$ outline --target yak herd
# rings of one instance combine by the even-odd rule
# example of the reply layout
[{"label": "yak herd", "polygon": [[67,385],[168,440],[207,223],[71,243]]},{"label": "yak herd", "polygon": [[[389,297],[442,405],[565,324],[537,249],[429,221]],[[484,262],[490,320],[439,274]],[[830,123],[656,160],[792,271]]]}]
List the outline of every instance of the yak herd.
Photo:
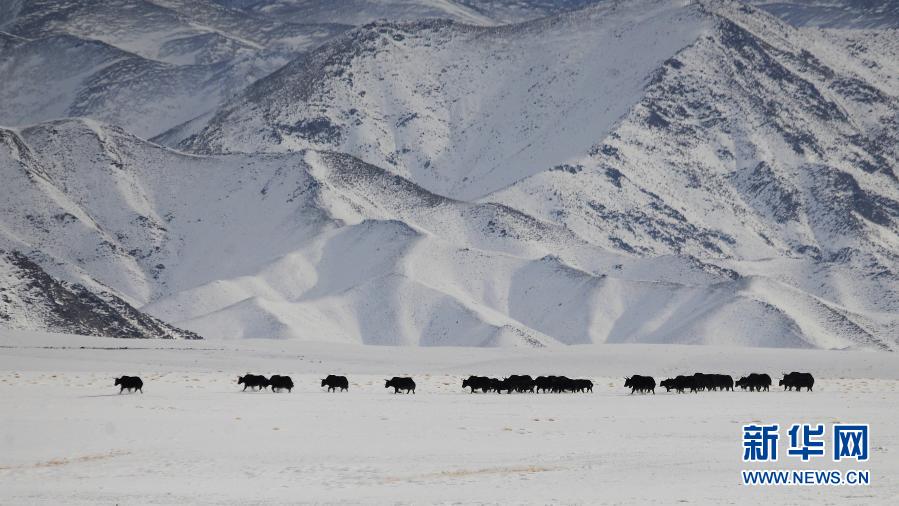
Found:
[{"label": "yak herd", "polygon": [[[696,373],[689,376],[679,375],[674,378],[665,379],[659,383],[660,387],[665,388],[667,393],[673,390],[680,394],[688,390],[693,393],[704,391],[733,391],[734,387],[752,391],[768,391],[772,383],[771,377],[767,374],[752,373],[739,379],[735,382],[730,375]],[[814,384],[814,377],[809,373],[792,372],[784,374],[778,385],[789,391],[800,391],[803,387],[812,392]],[[630,377],[626,377],[624,386],[631,389],[631,395],[635,392],[648,393],[655,393],[656,382],[652,377],[635,375]]]},{"label": "yak herd", "polygon": [[482,376],[472,376],[462,381],[462,389],[470,388],[472,394],[479,390],[483,393],[491,392],[500,393],[505,392],[509,394],[513,392],[524,393],[524,392],[537,393],[592,392],[593,384],[591,380],[583,379],[571,379],[564,376],[540,376],[533,378],[529,375],[512,375],[503,379],[493,378]]},{"label": "yak herd", "polygon": [[[247,374],[238,378],[237,383],[244,386],[243,391],[249,388],[252,390],[262,390],[271,387],[272,392],[278,392],[285,389],[289,392],[294,388],[294,384],[290,376],[273,375],[269,379],[262,375]],[[330,375],[326,378],[321,380],[321,387],[328,387],[328,391],[332,391],[339,389],[346,391],[348,390],[348,381],[346,377]]]},{"label": "yak herd", "polygon": [[[529,375],[512,375],[502,379],[480,376],[470,376],[462,381],[462,389],[469,389],[472,394],[478,391],[485,393],[584,393],[593,391],[593,382],[588,379],[572,379],[565,376],[540,376],[533,378]],[[663,380],[658,384],[668,392],[674,391],[678,393],[709,391],[733,391],[735,387],[751,391],[768,391],[773,381],[768,374],[753,373],[734,381],[731,375],[696,373],[688,376],[681,375]],[[274,375],[268,378],[262,375],[247,374],[238,378],[237,384],[255,391],[271,388],[271,392],[292,391],[294,384],[290,376]],[[809,373],[792,372],[784,374],[778,385],[788,391],[806,389],[812,391],[815,378]],[[625,378],[624,388],[631,388],[631,394],[636,392],[655,394],[656,382],[652,376],[633,375]],[[394,377],[385,381],[385,388],[393,388],[395,394],[401,392],[415,394],[416,383],[411,377]],[[345,376],[329,375],[321,381],[321,387],[330,392],[349,390],[349,382]],[[142,392],[143,381],[137,376],[123,376],[115,379],[115,386],[120,386],[120,394],[125,390]]]},{"label": "yak herd", "polygon": [[261,390],[271,386],[272,392],[278,392],[285,389],[289,392],[294,388],[294,384],[292,380],[289,376],[274,375],[269,378],[259,375],[248,374],[238,378],[238,384],[244,384],[244,392],[248,387],[252,390]]}]

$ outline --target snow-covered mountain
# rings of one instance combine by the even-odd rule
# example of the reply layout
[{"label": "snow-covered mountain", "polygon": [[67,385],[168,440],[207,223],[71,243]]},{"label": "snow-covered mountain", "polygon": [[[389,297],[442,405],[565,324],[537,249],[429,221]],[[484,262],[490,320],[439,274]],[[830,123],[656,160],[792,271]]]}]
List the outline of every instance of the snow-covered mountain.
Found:
[{"label": "snow-covered mountain", "polygon": [[[111,127],[83,121],[64,121],[9,132],[20,169],[4,176],[12,188],[4,209],[30,210],[4,223],[4,247],[45,257],[57,277],[97,288],[116,286],[124,299],[148,313],[205,336],[237,338],[257,336],[359,341],[375,344],[551,345],[557,343],[638,341],[839,347],[846,346],[890,347],[888,323],[869,313],[858,313],[764,275],[745,276],[687,255],[639,256],[593,246],[565,226],[541,220],[506,205],[460,201],[436,195],[405,179],[344,154],[312,151],[265,155],[191,156],[168,150]],[[98,196],[94,188],[101,185],[107,190]]]},{"label": "snow-covered mountain", "polygon": [[432,18],[447,19],[466,24],[488,26],[521,22],[581,8],[605,0],[339,0],[215,0],[221,5],[283,20],[307,23],[341,23],[351,25],[362,25],[379,20],[408,21]]},{"label": "snow-covered mountain", "polygon": [[49,275],[37,264],[22,253],[0,251],[0,324],[5,328],[38,329],[53,332],[69,332],[79,334],[129,338],[200,339],[197,334],[174,327],[142,312],[107,291],[93,292],[81,285],[62,282]]},{"label": "snow-covered mountain", "polygon": [[26,124],[68,116],[88,117],[123,125],[139,135],[152,136],[209,111],[256,80],[279,68],[300,54],[349,27],[335,24],[306,24],[286,23],[225,8],[206,0],[116,0],[102,3],[91,0],[39,0],[17,3],[0,12],[0,71],[5,84],[0,91],[0,124]]},{"label": "snow-covered mountain", "polygon": [[[241,42],[252,34],[240,21],[289,27],[340,26],[293,60],[239,92],[239,85],[213,96],[178,82],[132,104],[105,99],[122,82],[114,76],[93,90],[71,75],[106,73],[110,60],[191,70],[221,63],[163,60],[160,29],[144,45],[126,37],[87,41],[77,28],[98,15],[62,15],[71,3],[40,26],[70,26],[38,37],[26,29],[42,10],[0,15],[16,22],[0,53],[17,79],[48,70],[24,49],[53,37],[92,46],[82,64],[56,54],[54,86],[34,84],[40,92],[116,105],[116,117],[58,107],[38,120],[77,114],[109,120],[15,121],[1,131],[0,249],[32,263],[60,285],[111,296],[161,321],[209,338],[266,337],[408,345],[543,346],[596,342],[661,342],[758,346],[896,349],[899,324],[899,183],[899,47],[886,28],[822,28],[792,21],[787,9],[729,1],[539,2],[354,2],[343,11],[336,2],[212,2],[188,10],[189,2],[157,1],[140,4],[192,14]],[[150,129],[114,119],[131,113],[143,119],[160,113],[173,128],[147,141]],[[5,312],[16,327],[28,328],[27,304]],[[178,94],[209,98],[198,107],[179,106]],[[368,23],[347,31],[339,23]],[[205,85],[220,90],[225,78]]]},{"label": "snow-covered mountain", "polygon": [[850,1],[838,0],[794,0],[790,1],[768,0],[754,0],[756,5],[796,26],[805,26],[838,29],[881,29],[885,28],[894,29],[899,28],[899,3],[887,0],[854,0]]},{"label": "snow-covered mountain", "polygon": [[0,71],[7,85],[0,89],[0,124],[21,125],[70,116],[87,117],[121,125],[140,135],[148,138],[209,112],[253,82],[269,74],[305,52],[353,26],[381,18],[403,20],[446,18],[469,24],[488,25],[533,18],[587,4],[589,0],[573,0],[555,5],[547,1],[511,2],[504,0],[469,2],[458,0],[330,1],[298,1],[246,2],[202,0],[38,0],[26,2],[10,0],[0,7]]}]

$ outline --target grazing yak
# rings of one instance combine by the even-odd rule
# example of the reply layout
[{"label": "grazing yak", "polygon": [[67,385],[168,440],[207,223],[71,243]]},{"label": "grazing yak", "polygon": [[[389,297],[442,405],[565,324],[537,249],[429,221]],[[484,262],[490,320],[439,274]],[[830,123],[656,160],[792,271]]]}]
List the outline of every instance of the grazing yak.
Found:
[{"label": "grazing yak", "polygon": [[513,391],[521,393],[526,392],[534,393],[535,383],[533,379],[530,375],[512,375],[502,380],[501,390],[505,390],[509,394],[513,392]]},{"label": "grazing yak", "polygon": [[706,374],[700,373],[694,373],[692,377],[693,379],[693,385],[692,392],[703,391],[711,388],[711,379]]},{"label": "grazing yak", "polygon": [[285,389],[290,393],[294,385],[292,379],[288,376],[273,375],[268,381],[273,393],[279,392],[281,390]]},{"label": "grazing yak", "polygon": [[697,392],[696,383],[693,376],[687,376],[679,375],[674,378],[669,378],[664,380],[659,383],[660,387],[666,388],[667,393],[673,390],[679,393],[684,393],[685,389],[689,389],[693,392]]},{"label": "grazing yak", "polygon": [[682,394],[683,390],[677,388],[677,383],[676,379],[667,378],[659,382],[659,386],[666,389],[666,392],[670,392],[673,388],[674,389]]},{"label": "grazing yak", "polygon": [[253,390],[261,389],[269,387],[269,380],[265,376],[259,375],[247,374],[239,378],[237,384],[244,384],[243,392],[249,387]]},{"label": "grazing yak", "polygon": [[763,389],[768,392],[772,383],[772,379],[768,374],[764,373],[759,374],[755,373],[751,373],[748,377],[748,383],[750,387],[754,387],[756,391],[760,391]]},{"label": "grazing yak", "polygon": [[408,394],[410,391],[415,394],[416,385],[413,379],[409,377],[394,377],[389,380],[385,380],[385,388],[389,388],[391,387],[395,389],[395,394],[402,390]]},{"label": "grazing yak", "polygon": [[729,375],[719,374],[713,374],[695,373],[693,376],[694,385],[691,391],[701,391],[706,390],[710,391],[719,390],[733,390],[734,384],[733,378]]},{"label": "grazing yak", "polygon": [[554,393],[577,392],[592,392],[593,382],[587,379],[573,379],[563,376],[540,376],[533,380],[534,390],[538,393],[545,393],[548,391]]},{"label": "grazing yak", "polygon": [[748,376],[742,377],[736,382],[736,386],[744,390],[748,389],[751,391],[760,391],[763,389],[768,392],[772,382],[772,380],[768,374],[751,373]]},{"label": "grazing yak", "polygon": [[553,386],[558,377],[556,376],[538,376],[534,381],[536,393],[544,393],[548,391],[553,391]]},{"label": "grazing yak", "polygon": [[329,392],[339,389],[342,391],[348,391],[348,379],[344,376],[328,375],[326,378],[321,380],[321,387],[328,387]]},{"label": "grazing yak", "polygon": [[503,386],[503,380],[496,378],[489,378],[488,384],[489,390],[494,392],[498,394],[501,393]]},{"label": "grazing yak", "polygon": [[720,374],[715,374],[711,375],[712,379],[713,389],[725,391],[733,391],[734,384],[734,380],[730,375]]},{"label": "grazing yak", "polygon": [[593,385],[592,381],[584,379],[573,379],[563,376],[559,376],[554,379],[551,391],[555,393],[580,392],[592,392]]},{"label": "grazing yak", "polygon": [[550,391],[553,393],[562,393],[572,391],[574,390],[573,380],[565,376],[555,376],[552,378]]},{"label": "grazing yak", "polygon": [[779,386],[783,386],[785,390],[792,390],[794,387],[798,393],[804,387],[811,393],[814,383],[814,377],[809,373],[794,372],[787,374],[785,372],[783,377],[779,382]]},{"label": "grazing yak", "polygon": [[143,394],[142,389],[143,384],[142,380],[138,377],[133,377],[124,375],[119,378],[116,378],[115,381],[114,386],[120,386],[120,395],[126,388],[130,392],[139,391]]},{"label": "grazing yak", "polygon": [[593,381],[586,379],[573,379],[575,380],[570,380],[571,382],[569,390],[576,392],[592,392],[593,386]]},{"label": "grazing yak", "polygon": [[670,392],[671,388],[673,388],[673,379],[669,378],[660,381],[658,385],[661,387],[666,389],[666,392]]},{"label": "grazing yak", "polygon": [[640,391],[642,393],[652,392],[654,395],[654,391],[656,384],[654,378],[647,376],[634,375],[630,377],[625,377],[625,382],[624,386],[631,389],[631,395],[636,391]]},{"label": "grazing yak", "polygon": [[482,376],[470,376],[462,381],[462,389],[470,388],[472,394],[476,390],[480,390],[484,393],[488,392],[491,388],[491,378]]}]

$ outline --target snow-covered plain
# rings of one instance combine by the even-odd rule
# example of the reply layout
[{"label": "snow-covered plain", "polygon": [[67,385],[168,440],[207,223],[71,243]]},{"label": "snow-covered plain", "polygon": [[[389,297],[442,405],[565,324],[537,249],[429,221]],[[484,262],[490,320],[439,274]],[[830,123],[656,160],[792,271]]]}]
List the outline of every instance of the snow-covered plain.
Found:
[{"label": "snow-covered plain", "polygon": [[[899,496],[899,430],[895,410],[899,396],[899,365],[893,353],[658,345],[592,345],[545,349],[405,348],[262,340],[207,342],[143,340],[129,341],[2,330],[0,340],[0,504],[122,504],[425,503],[562,504],[894,504]],[[751,488],[739,485],[741,462],[741,424],[748,423],[839,422],[871,423],[870,487]],[[727,393],[627,395],[622,376],[633,372],[663,376],[699,370],[742,374],[756,369],[774,374],[792,369],[813,371],[817,379],[814,392]],[[592,378],[596,385],[594,394],[544,395],[473,395],[461,391],[460,379],[468,374],[553,373]],[[241,393],[234,380],[245,372],[290,374],[298,385],[292,393]],[[383,377],[412,374],[419,385],[416,395],[394,395],[383,388]],[[145,381],[145,394],[119,395],[111,382],[120,374],[139,374]],[[317,385],[325,373],[345,374],[351,379],[349,393],[327,394]],[[775,468],[861,468],[831,463],[829,457],[803,466],[782,458]]]}]

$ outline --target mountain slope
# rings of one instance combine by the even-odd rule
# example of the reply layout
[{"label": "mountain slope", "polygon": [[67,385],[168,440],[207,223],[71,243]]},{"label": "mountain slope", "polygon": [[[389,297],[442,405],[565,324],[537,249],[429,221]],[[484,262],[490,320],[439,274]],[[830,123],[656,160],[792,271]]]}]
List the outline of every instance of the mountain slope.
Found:
[{"label": "mountain slope", "polygon": [[[746,277],[687,256],[640,257],[613,252],[589,243],[567,228],[496,203],[472,203],[435,195],[408,180],[344,154],[312,151],[270,155],[188,156],[148,143],[117,129],[83,120],[45,124],[6,134],[21,170],[4,175],[16,189],[3,203],[5,211],[0,237],[6,248],[27,252],[61,278],[108,288],[143,311],[210,338],[280,337],[402,345],[503,345],[546,346],[595,342],[669,342],[780,346],[891,348],[890,320],[816,297],[760,274]],[[99,196],[93,189],[100,186],[110,189]]]},{"label": "mountain slope", "polygon": [[[246,94],[203,121],[180,145],[196,152],[327,149],[350,153],[433,192],[468,201],[502,204],[546,223],[559,224],[581,241],[630,256],[684,255],[747,276],[760,276],[775,283],[749,283],[751,287],[793,286],[816,302],[827,301],[837,313],[846,308],[890,328],[896,307],[899,192],[896,186],[899,104],[896,86],[880,64],[859,64],[864,47],[891,50],[876,37],[845,39],[834,33],[796,29],[762,11],[736,2],[708,2],[679,7],[663,1],[599,7],[504,28],[474,28],[443,22],[371,25],[325,46],[254,85]],[[616,49],[637,46],[642,59],[628,62],[630,73],[622,77]],[[598,62],[577,60],[578,53],[590,59],[600,47],[604,57]],[[660,30],[677,20],[677,31]]]},{"label": "mountain slope", "polygon": [[27,257],[17,252],[7,252],[0,250],[0,325],[8,329],[22,329],[85,335],[97,335],[125,338],[200,339],[200,335],[171,326],[137,310],[121,299],[105,291],[94,293],[80,285],[70,285],[53,278]]},{"label": "mountain slope", "polygon": [[10,46],[0,55],[0,70],[11,85],[0,90],[0,121],[8,125],[22,124],[68,116],[82,116],[113,120],[130,125],[135,132],[144,135],[157,133],[215,107],[222,100],[242,87],[242,83],[216,79],[226,69],[221,66],[179,66],[145,59],[99,42],[80,39],[67,35],[59,35],[35,40],[21,41]]},{"label": "mountain slope", "polygon": [[[601,2],[576,11],[505,26],[473,26],[445,20],[419,19],[419,7],[477,6],[456,2],[412,2],[414,22],[382,21],[360,27],[311,50],[233,98],[215,97],[225,105],[178,110],[187,121],[147,141],[120,127],[87,119],[60,120],[0,130],[0,170],[7,189],[0,197],[0,248],[21,255],[59,283],[117,297],[139,311],[210,338],[288,338],[398,345],[540,346],[608,342],[896,349],[899,307],[899,188],[897,184],[899,85],[891,76],[897,47],[885,32],[796,27],[753,5],[729,1],[677,2]],[[193,64],[160,62],[160,31],[141,56],[95,41],[83,71],[101,75],[114,62],[205,69],[230,63]],[[226,33],[251,35],[232,25],[234,9],[162,0],[139,8],[196,15]],[[42,39],[2,38],[11,54]],[[88,103],[104,103],[109,85],[84,92]],[[78,16],[59,14],[62,26],[79,26]],[[127,116],[141,108],[115,101]],[[261,11],[250,23],[271,23]]]},{"label": "mountain slope", "polygon": [[282,56],[309,49],[315,42],[345,28],[333,23],[287,23],[220,6],[208,0],[111,0],[100,3],[89,0],[35,0],[24,3],[6,21],[2,30],[29,39],[36,39],[58,34],[67,34],[75,37],[100,41],[145,58],[175,64],[204,64],[231,61],[249,53],[265,54],[282,52]]},{"label": "mountain slope", "polygon": [[[689,253],[741,271],[739,261],[775,258],[805,260],[824,269],[837,265],[865,274],[875,288],[865,295],[866,303],[887,310],[896,307],[889,288],[895,277],[897,236],[896,129],[892,126],[899,116],[899,102],[892,88],[846,64],[843,50],[769,19],[736,11],[722,13],[714,37],[704,38],[680,52],[661,67],[645,90],[645,96],[602,142],[598,142],[590,152],[560,167],[528,178],[484,199],[520,205],[530,214],[563,224],[592,241],[640,254]],[[841,287],[815,291],[822,298],[840,297]],[[802,48],[816,47],[820,58]]]},{"label": "mountain slope", "polygon": [[296,22],[317,22],[340,23],[359,26],[379,20],[410,21],[432,18],[446,19],[465,24],[485,26],[516,23],[577,9],[602,0],[345,0],[338,2],[327,0],[216,0],[218,4],[277,19],[284,19]]},{"label": "mountain slope", "polygon": [[[651,254],[688,253],[705,257],[759,258],[791,252],[832,255],[861,238],[879,259],[890,257],[895,245],[897,130],[899,111],[895,85],[857,64],[848,50],[826,35],[798,31],[761,12],[738,4],[720,3],[673,8],[665,1],[626,9],[601,7],[508,28],[479,29],[444,23],[372,26],[337,40],[254,85],[247,93],[198,125],[180,145],[195,152],[328,149],[351,153],[437,193],[464,199],[505,199],[500,191],[523,193],[509,186],[532,177],[547,201],[527,199],[529,208],[545,219],[560,221],[608,247]],[[610,40],[625,47],[641,46],[645,62],[630,62],[627,74]],[[592,58],[592,47],[604,47],[604,60],[587,65],[571,54]],[[678,32],[652,31],[667,37],[647,39],[646,32],[676,20]],[[610,28],[595,20],[631,20],[632,28]],[[568,180],[577,187],[559,193],[555,180]],[[535,52],[528,39],[539,40],[543,53]],[[551,200],[574,192],[563,206]],[[456,54],[464,54],[464,60],[440,63]],[[633,222],[642,229],[637,245]],[[837,200],[819,197],[844,194]],[[622,181],[635,184],[621,190]]]},{"label": "mountain slope", "polygon": [[244,11],[273,18],[308,23],[338,23],[355,26],[363,25],[381,19],[404,21],[431,18],[451,19],[462,23],[478,25],[494,24],[493,20],[476,9],[451,0],[346,0],[340,3],[324,0],[255,0],[251,2],[219,1],[234,7],[242,7]]},{"label": "mountain slope", "polygon": [[150,137],[207,112],[254,81],[282,66],[297,55],[347,28],[339,25],[297,25],[278,22],[219,7],[209,2],[118,0],[114,2],[71,1],[63,2],[42,0],[25,4],[9,14],[0,37],[4,42],[0,63],[5,85],[0,92],[0,125],[23,125],[66,116],[88,117],[129,126],[137,134]]},{"label": "mountain slope", "polygon": [[195,152],[241,151],[325,148],[351,153],[370,163],[385,166],[435,192],[459,198],[474,198],[554,165],[577,151],[584,151],[641,97],[640,87],[660,63],[698,36],[706,26],[697,9],[651,1],[652,10],[641,4],[604,6],[509,27],[479,28],[438,21],[367,26],[349,33],[255,83],[244,95],[220,110],[201,133],[181,144]]},{"label": "mountain slope", "polygon": [[873,0],[855,0],[851,1],[839,0],[796,0],[788,1],[766,0],[756,0],[752,2],[768,12],[783,19],[795,26],[846,29],[892,29],[899,28],[899,5],[894,2]]}]

